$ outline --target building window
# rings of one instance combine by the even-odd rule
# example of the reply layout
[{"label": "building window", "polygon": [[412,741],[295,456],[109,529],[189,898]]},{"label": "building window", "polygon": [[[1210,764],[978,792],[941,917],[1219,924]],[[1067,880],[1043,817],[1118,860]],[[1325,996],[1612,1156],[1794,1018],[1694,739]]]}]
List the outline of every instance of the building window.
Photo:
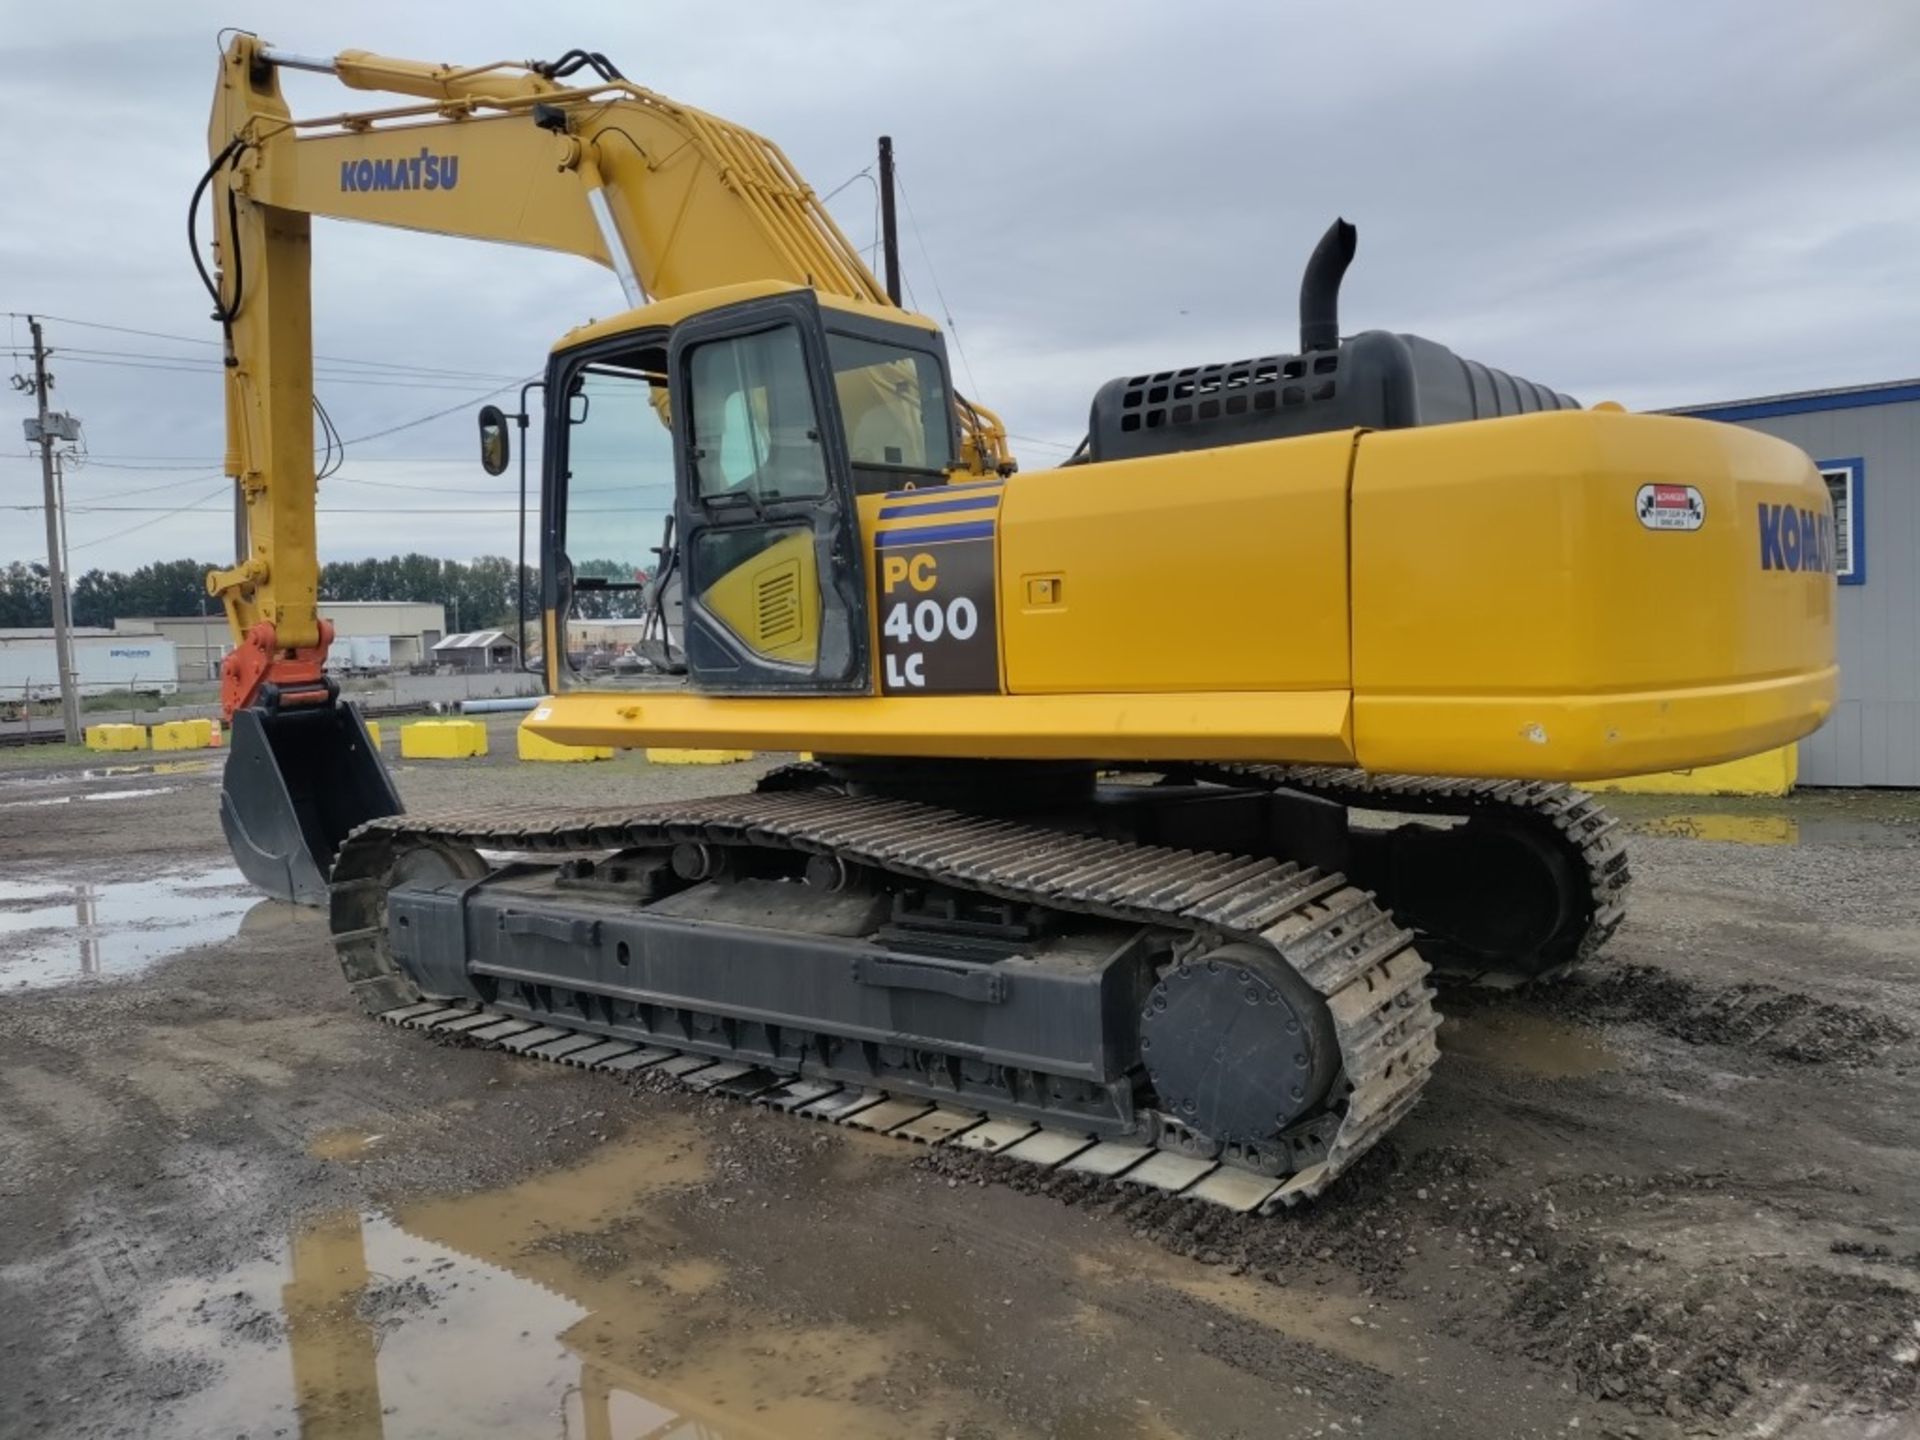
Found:
[{"label": "building window", "polygon": [[1834,519],[1835,574],[1840,584],[1861,584],[1865,578],[1864,536],[1862,508],[1864,465],[1860,458],[1818,462],[1820,471],[1829,491]]}]

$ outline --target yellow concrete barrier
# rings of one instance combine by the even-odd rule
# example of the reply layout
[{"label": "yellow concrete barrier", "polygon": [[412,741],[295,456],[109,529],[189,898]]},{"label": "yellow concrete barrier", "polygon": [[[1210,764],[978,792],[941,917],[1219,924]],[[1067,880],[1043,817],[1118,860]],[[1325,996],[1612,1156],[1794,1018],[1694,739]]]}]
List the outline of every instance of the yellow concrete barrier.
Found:
[{"label": "yellow concrete barrier", "polygon": [[212,744],[212,722],[206,718],[163,722],[152,726],[150,732],[151,748],[156,751],[172,751],[209,748]]},{"label": "yellow concrete barrier", "polygon": [[649,763],[664,765],[714,765],[734,763],[753,759],[755,752],[743,750],[703,749],[666,747],[651,747],[644,750],[645,758]]},{"label": "yellow concrete barrier", "polygon": [[1605,780],[1577,782],[1580,788],[1598,792],[1668,795],[1732,795],[1783,796],[1791,793],[1797,780],[1797,745],[1790,745],[1735,761],[1685,770]]},{"label": "yellow concrete barrier", "polygon": [[579,762],[611,759],[614,753],[612,747],[570,745],[554,741],[535,733],[523,724],[517,729],[517,755],[520,760],[527,761],[561,763]]},{"label": "yellow concrete barrier", "polygon": [[148,734],[145,727],[126,723],[111,723],[86,727],[84,734],[86,748],[99,751],[125,751],[142,750],[148,747]]},{"label": "yellow concrete barrier", "polygon": [[487,731],[479,721],[459,719],[412,722],[401,726],[401,753],[404,758],[461,759],[488,754]]},{"label": "yellow concrete barrier", "polygon": [[371,743],[377,751],[381,746],[382,740],[380,722],[376,720],[362,720]]}]

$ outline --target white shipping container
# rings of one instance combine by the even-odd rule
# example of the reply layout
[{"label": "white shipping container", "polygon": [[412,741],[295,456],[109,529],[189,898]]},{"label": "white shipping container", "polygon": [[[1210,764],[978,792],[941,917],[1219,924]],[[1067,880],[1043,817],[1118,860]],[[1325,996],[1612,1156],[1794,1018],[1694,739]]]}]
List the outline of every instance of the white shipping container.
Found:
[{"label": "white shipping container", "polygon": [[[83,697],[108,694],[172,695],[178,691],[177,660],[173,643],[155,635],[78,635],[73,638],[73,662],[78,693]],[[15,702],[27,699],[57,699],[60,693],[54,642],[50,636],[25,638],[0,637],[0,701]]]},{"label": "white shipping container", "polygon": [[336,636],[329,650],[326,667],[329,671],[356,674],[383,672],[391,668],[391,637],[383,635],[356,635],[352,636]]}]

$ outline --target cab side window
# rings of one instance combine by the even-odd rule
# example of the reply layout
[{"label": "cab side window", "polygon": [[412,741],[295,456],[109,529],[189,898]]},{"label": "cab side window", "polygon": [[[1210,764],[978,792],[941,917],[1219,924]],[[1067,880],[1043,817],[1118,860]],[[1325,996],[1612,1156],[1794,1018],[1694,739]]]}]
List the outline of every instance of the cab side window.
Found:
[{"label": "cab side window", "polygon": [[697,497],[710,503],[725,503],[736,497],[749,504],[819,497],[828,493],[828,473],[800,335],[792,325],[782,325],[759,332],[700,345],[690,356],[691,459]]}]

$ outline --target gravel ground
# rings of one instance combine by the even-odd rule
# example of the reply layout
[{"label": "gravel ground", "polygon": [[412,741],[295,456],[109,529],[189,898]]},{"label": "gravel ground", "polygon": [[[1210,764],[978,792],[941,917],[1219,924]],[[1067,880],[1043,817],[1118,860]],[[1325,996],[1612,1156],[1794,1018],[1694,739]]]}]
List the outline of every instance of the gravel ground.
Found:
[{"label": "gravel ground", "polygon": [[[1637,879],[1632,917],[1588,975],[1537,994],[1444,994],[1443,1064],[1411,1119],[1315,1205],[1266,1221],[860,1134],[387,1029],[349,1009],[317,916],[251,900],[225,868],[214,766],[123,771],[0,754],[0,1374],[0,1434],[77,1436],[602,1434],[626,1440],[674,1423],[719,1436],[1903,1436],[1920,1433],[1920,1070],[1920,807],[1909,797],[1812,797],[1771,805],[1625,800]],[[579,801],[744,789],[763,766],[515,765],[508,717],[488,761],[399,767],[408,805]]]}]

